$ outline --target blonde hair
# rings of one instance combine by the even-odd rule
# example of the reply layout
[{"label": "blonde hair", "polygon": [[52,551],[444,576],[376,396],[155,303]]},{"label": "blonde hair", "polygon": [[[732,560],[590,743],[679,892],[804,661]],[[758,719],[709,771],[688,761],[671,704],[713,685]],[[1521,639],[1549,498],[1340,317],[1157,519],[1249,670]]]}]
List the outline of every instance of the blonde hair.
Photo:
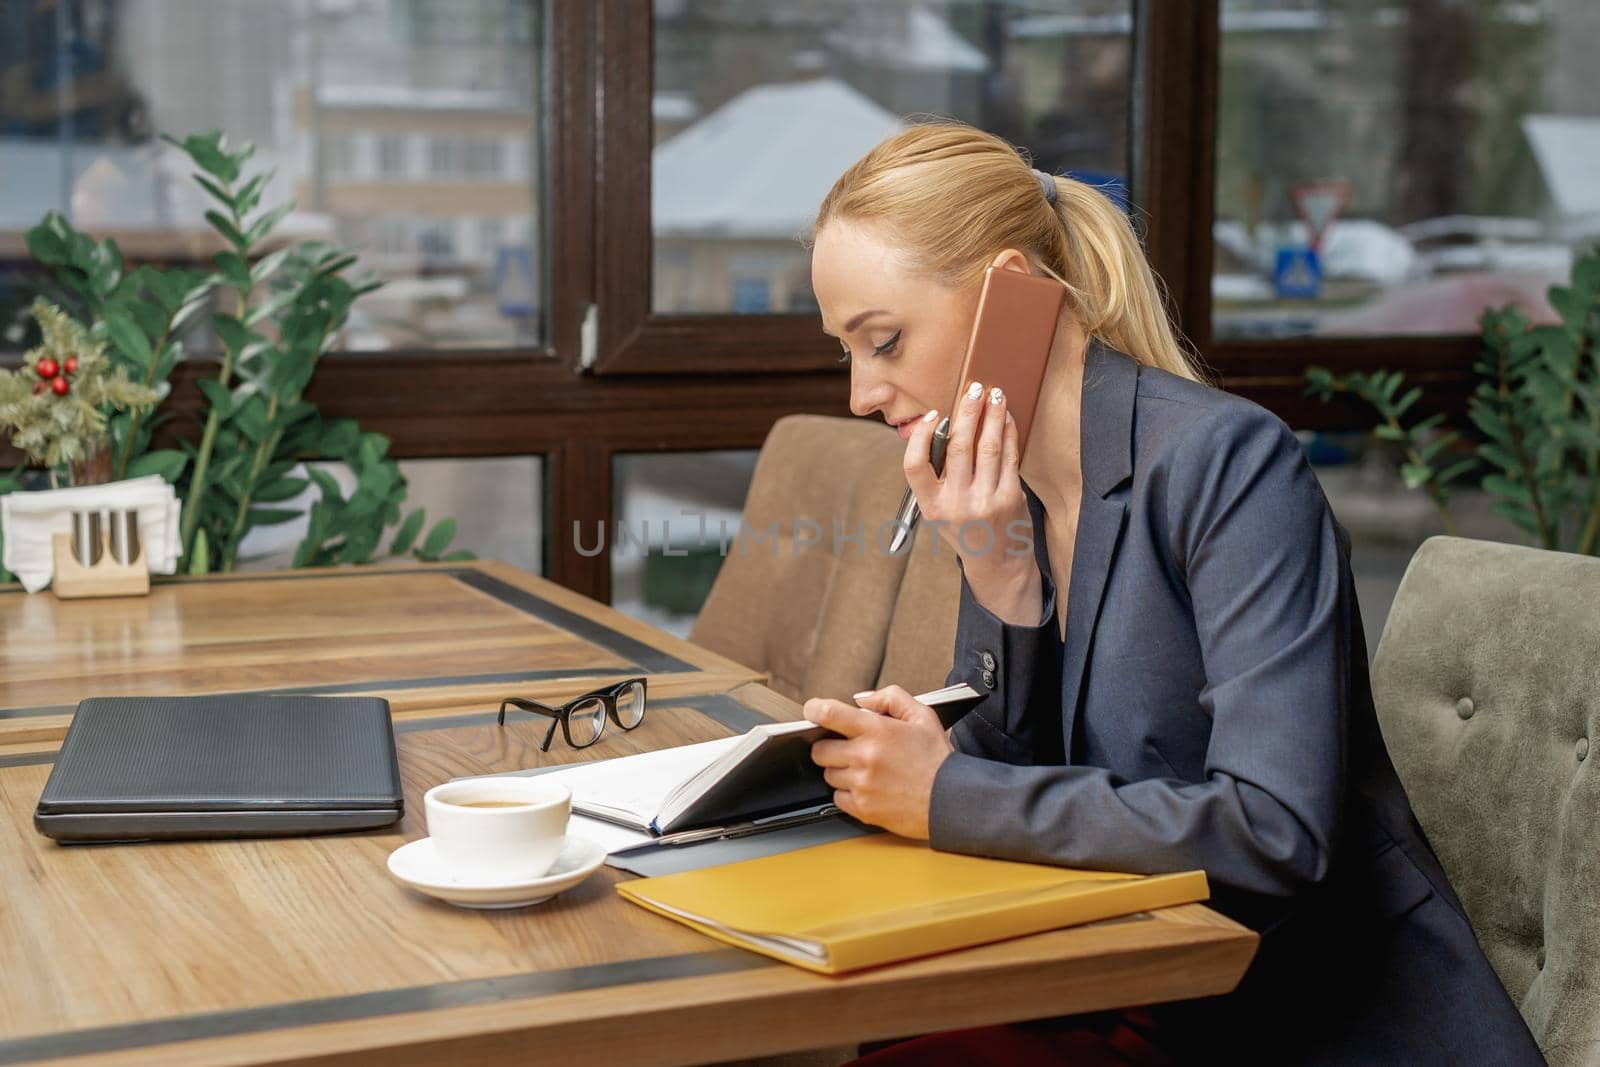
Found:
[{"label": "blonde hair", "polygon": [[1180,343],[1166,312],[1162,291],[1126,216],[1108,197],[1088,184],[1057,175],[1055,205],[1045,199],[1039,177],[1022,155],[1003,139],[962,123],[942,122],[915,125],[879,143],[837,180],[818,210],[813,235],[834,219],[883,224],[915,268],[954,288],[976,287],[998,251],[1014,247],[1067,287],[1069,310],[1089,335],[1145,364],[1194,380],[1204,380],[1190,352]]}]

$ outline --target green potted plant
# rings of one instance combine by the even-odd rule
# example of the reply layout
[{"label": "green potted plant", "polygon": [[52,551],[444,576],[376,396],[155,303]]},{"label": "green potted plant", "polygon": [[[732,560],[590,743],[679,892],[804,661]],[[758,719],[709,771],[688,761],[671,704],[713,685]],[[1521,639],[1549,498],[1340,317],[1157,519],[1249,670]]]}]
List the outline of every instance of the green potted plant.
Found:
[{"label": "green potted plant", "polygon": [[[128,269],[114,240],[96,241],[53,212],[26,234],[30,253],[49,271],[71,313],[88,324],[87,337],[106,352],[110,374],[139,388],[143,403],[127,403],[104,412],[111,479],[157,473],[175,486],[182,502],[180,570],[189,573],[234,569],[244,537],[255,527],[288,522],[308,512],[290,504],[313,484],[321,493],[308,509],[309,529],[293,553],[295,567],[367,562],[383,552],[428,560],[473,558],[469,552],[446,553],[456,522],[444,519],[422,536],[426,518],[419,509],[400,519],[407,486],[381,434],[363,432],[353,420],[326,420],[303,396],[320,360],[333,344],[356,298],[382,284],[371,277],[347,278],[357,256],[320,241],[275,243],[272,235],[293,204],[260,208],[271,171],[246,172],[253,146],[232,149],[220,133],[210,131],[174,141],[198,167],[194,178],[216,204],[204,216],[226,244],[208,271],[146,265]],[[196,380],[204,401],[200,439],[164,449],[151,448],[176,366],[187,358],[186,341],[201,325],[208,325],[220,351],[213,375]],[[334,477],[316,468],[295,472],[313,458],[347,463],[357,484],[347,497]]]},{"label": "green potted plant", "polygon": [[1537,326],[1513,306],[1487,310],[1481,319],[1483,349],[1474,369],[1479,376],[1466,409],[1475,434],[1450,427],[1443,414],[1408,422],[1409,413],[1423,394],[1420,388],[1404,389],[1404,375],[1390,370],[1337,376],[1322,366],[1307,369],[1308,392],[1326,401],[1339,394],[1352,394],[1372,406],[1380,420],[1373,433],[1399,446],[1404,456],[1400,472],[1406,487],[1426,492],[1440,512],[1446,532],[1455,532],[1448,507],[1453,492],[1472,477],[1494,498],[1493,510],[1517,524],[1538,547],[1600,555],[1600,250],[1600,246],[1575,260],[1569,286],[1552,286],[1548,296],[1561,321]]}]

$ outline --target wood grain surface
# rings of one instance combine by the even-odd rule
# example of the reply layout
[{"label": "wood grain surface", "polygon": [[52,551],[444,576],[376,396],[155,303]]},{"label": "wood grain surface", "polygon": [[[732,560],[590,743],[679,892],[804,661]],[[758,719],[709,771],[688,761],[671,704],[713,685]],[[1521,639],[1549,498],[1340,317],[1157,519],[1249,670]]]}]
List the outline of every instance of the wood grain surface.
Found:
[{"label": "wood grain surface", "polygon": [[[1217,993],[1234,986],[1254,951],[1255,935],[1198,905],[1029,937],[838,979],[818,976],[718,945],[619,899],[609,867],[544,905],[501,913],[455,909],[395,884],[384,867],[389,851],[425,834],[420,794],[446,778],[616,755],[724,736],[769,718],[795,718],[799,707],[761,685],[756,673],[508,567],[481,563],[469,567],[346,572],[162,583],[145,604],[0,594],[4,628],[0,690],[7,710],[71,705],[87,694],[333,687],[390,696],[408,808],[403,822],[384,831],[306,838],[62,847],[33,832],[31,817],[69,713],[0,717],[0,1062],[216,1064],[277,1063],[698,1063],[947,1028]],[[641,658],[656,664],[646,722],[576,754],[559,739],[540,754],[537,723],[524,714],[496,727],[492,709],[506,692],[572,695],[596,681],[634,672]],[[495,596],[463,581],[464,569],[494,580]],[[546,671],[530,682],[480,679]]]}]

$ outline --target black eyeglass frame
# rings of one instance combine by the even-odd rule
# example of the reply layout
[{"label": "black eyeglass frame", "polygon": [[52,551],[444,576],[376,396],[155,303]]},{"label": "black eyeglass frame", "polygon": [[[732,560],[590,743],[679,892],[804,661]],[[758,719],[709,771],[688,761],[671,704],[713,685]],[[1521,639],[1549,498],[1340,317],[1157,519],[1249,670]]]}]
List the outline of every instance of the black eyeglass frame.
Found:
[{"label": "black eyeglass frame", "polygon": [[[550,716],[552,720],[539,746],[541,751],[549,751],[558,722],[569,747],[579,749],[593,745],[603,736],[605,719],[610,718],[621,730],[630,731],[642,724],[648,703],[648,685],[646,677],[638,677],[624,680],[580,695],[559,706],[553,706],[526,698],[510,697],[502,700],[498,714],[497,724],[503,727],[507,708],[512,707],[532,713]],[[575,743],[570,732],[570,715],[576,706],[593,699],[600,699],[605,711],[600,727],[592,738],[581,744]],[[617,701],[623,691],[634,685],[639,685],[641,708],[638,721],[631,726],[624,724],[617,711]]]}]

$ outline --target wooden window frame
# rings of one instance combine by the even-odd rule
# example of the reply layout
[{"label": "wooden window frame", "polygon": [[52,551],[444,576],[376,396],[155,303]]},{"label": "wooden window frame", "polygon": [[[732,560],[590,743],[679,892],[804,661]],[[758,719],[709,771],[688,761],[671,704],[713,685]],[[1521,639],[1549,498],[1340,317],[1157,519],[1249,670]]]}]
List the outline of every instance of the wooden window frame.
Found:
[{"label": "wooden window frame", "polygon": [[[550,282],[547,344],[537,349],[346,353],[323,361],[307,396],[329,417],[353,417],[389,438],[398,457],[460,457],[539,454],[544,458],[546,575],[592,597],[610,599],[609,553],[584,559],[572,545],[572,523],[612,520],[612,459],[620,452],[758,448],[775,420],[790,413],[848,414],[848,375],[811,317],[792,315],[655,316],[650,309],[650,185],[651,5],[643,0],[545,0],[546,180],[543,192]],[[1319,404],[1304,397],[1303,370],[1310,363],[1345,371],[1390,366],[1428,389],[1432,409],[1458,410],[1464,403],[1478,341],[1471,336],[1217,341],[1209,332],[1220,0],[1135,0],[1130,172],[1148,254],[1167,287],[1174,317],[1220,385],[1268,407],[1297,428],[1351,428],[1367,422],[1354,405]],[[192,380],[202,360],[175,373],[174,419],[167,434],[190,432],[201,400]],[[585,359],[584,318],[596,307],[597,343]]]}]

